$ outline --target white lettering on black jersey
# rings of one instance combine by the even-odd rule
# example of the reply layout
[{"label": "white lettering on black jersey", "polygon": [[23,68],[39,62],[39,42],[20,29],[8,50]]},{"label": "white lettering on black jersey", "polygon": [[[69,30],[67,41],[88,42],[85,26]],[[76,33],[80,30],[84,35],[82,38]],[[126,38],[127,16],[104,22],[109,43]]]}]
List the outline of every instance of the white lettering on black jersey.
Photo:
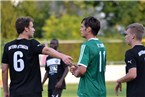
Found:
[{"label": "white lettering on black jersey", "polygon": [[18,44],[20,45],[10,45],[8,48],[8,50],[15,49],[19,49],[19,48],[23,49],[28,50],[28,46],[26,45]]},{"label": "white lettering on black jersey", "polygon": [[142,51],[138,52],[139,57],[140,56],[144,54],[145,54],[145,50],[140,50]]},{"label": "white lettering on black jersey", "polygon": [[2,63],[8,64],[9,69],[10,73],[10,90],[11,92],[16,94],[17,95],[27,94],[31,94],[32,92],[37,93],[42,91],[41,78],[40,68],[39,59],[39,54],[42,54],[42,51],[44,47],[43,45],[38,46],[36,46],[40,44],[37,40],[33,39],[21,39],[17,40],[17,39],[7,43],[4,47],[4,50],[2,58]]}]

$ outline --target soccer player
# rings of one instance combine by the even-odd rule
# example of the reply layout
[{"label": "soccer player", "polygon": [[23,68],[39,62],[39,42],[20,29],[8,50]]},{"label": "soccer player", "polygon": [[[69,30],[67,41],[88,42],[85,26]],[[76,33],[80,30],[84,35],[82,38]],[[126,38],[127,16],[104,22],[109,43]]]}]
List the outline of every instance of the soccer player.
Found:
[{"label": "soccer player", "polygon": [[[41,54],[52,55],[50,56],[56,57],[61,59],[67,64],[71,64],[71,57],[64,54],[60,53],[55,50],[51,48],[45,47],[39,43],[39,42],[34,39],[30,39],[32,38],[35,31],[33,24],[33,20],[29,17],[21,17],[16,20],[16,30],[18,34],[18,38],[12,41],[7,43],[4,47],[4,50],[2,58],[2,77],[4,92],[4,97],[42,97],[42,92],[41,75],[40,70],[39,59],[38,55]],[[10,87],[8,90],[8,68],[10,72]]]},{"label": "soccer player", "polygon": [[133,23],[133,24],[128,25],[125,33],[125,40],[128,45],[131,46],[131,49],[127,50],[125,55],[126,71],[126,75],[122,77],[116,81],[115,90],[117,96],[118,94],[118,90],[122,90],[122,83],[126,82],[127,84],[127,86],[126,97],[145,97],[145,48],[141,42],[142,40],[143,35],[145,32],[145,30],[142,24],[137,23]]},{"label": "soccer player", "polygon": [[100,27],[100,23],[96,18],[92,17],[86,17],[88,18],[84,18],[81,23],[81,27],[80,29],[82,37],[87,39],[87,41],[81,45],[80,57],[79,58],[78,65],[71,66],[70,70],[74,76],[79,77],[80,77],[80,81],[78,87],[78,97],[106,97],[106,90],[105,79],[105,75],[106,57],[106,50],[104,44],[97,38],[96,37],[99,31]]},{"label": "soccer player", "polygon": [[[42,84],[44,84],[47,78],[49,78],[48,89],[48,94],[49,96],[47,97],[61,97],[61,96],[63,89],[67,88],[66,87],[65,80],[65,78],[68,72],[68,66],[60,59],[54,57],[48,56],[46,60],[46,64],[45,66],[46,72],[44,76]],[[52,39],[50,42],[50,47],[56,50],[58,49],[58,47],[59,43],[57,39]]]}]

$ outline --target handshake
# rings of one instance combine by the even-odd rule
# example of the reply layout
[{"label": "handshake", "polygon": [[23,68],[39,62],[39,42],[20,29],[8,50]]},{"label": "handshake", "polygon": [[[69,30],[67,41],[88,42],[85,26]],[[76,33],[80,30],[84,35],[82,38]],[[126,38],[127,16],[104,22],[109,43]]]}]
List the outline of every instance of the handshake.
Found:
[{"label": "handshake", "polygon": [[70,67],[70,71],[72,74],[73,75],[77,77],[79,76],[77,76],[78,68],[79,66],[73,63],[74,64],[68,65]]}]

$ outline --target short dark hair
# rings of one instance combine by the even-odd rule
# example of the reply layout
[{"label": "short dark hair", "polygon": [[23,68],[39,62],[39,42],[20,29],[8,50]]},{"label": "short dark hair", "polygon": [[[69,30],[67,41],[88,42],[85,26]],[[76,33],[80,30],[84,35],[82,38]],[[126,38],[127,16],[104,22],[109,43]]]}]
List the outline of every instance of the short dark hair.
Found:
[{"label": "short dark hair", "polygon": [[90,27],[92,30],[92,34],[96,36],[98,33],[100,29],[100,21],[95,18],[91,16],[89,17],[87,17],[82,20],[81,23],[84,23],[85,28],[86,27]]},{"label": "short dark hair", "polygon": [[33,22],[33,19],[30,17],[21,17],[17,19],[16,22],[15,26],[16,28],[17,33],[20,34],[23,32],[25,27],[28,27],[30,22]]},{"label": "short dark hair", "polygon": [[129,29],[132,31],[130,32],[135,34],[137,39],[140,40],[142,40],[142,38],[145,32],[145,29],[143,25],[139,23],[133,23],[127,26],[126,30]]},{"label": "short dark hair", "polygon": [[59,43],[58,39],[53,38],[53,40],[52,38],[50,42],[55,41],[57,42],[57,45],[59,45]]}]

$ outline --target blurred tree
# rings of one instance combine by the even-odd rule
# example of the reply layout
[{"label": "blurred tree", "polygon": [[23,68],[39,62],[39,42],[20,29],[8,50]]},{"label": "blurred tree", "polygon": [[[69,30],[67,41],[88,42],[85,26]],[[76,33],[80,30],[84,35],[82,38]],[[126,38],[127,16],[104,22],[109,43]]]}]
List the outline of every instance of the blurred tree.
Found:
[{"label": "blurred tree", "polygon": [[[110,33],[111,37],[112,35],[113,34],[109,32],[117,32],[116,30],[119,29],[115,27],[117,27],[121,28],[126,26],[131,23],[136,22],[137,22],[141,23],[145,25],[145,18],[144,20],[145,12],[145,2],[143,1],[117,1],[111,0],[113,1],[94,1],[90,2],[88,1],[84,2],[88,5],[90,5],[94,6],[95,9],[99,11],[99,9],[101,14],[103,11],[105,18],[104,16],[104,20],[108,21],[107,22],[107,28],[105,32],[106,32]],[[114,30],[112,30],[113,28]],[[106,34],[108,33],[104,33]]]},{"label": "blurred tree", "polygon": [[[97,17],[101,22],[102,28],[103,30],[99,32],[105,32],[104,35],[110,34],[110,36],[115,35],[117,35],[113,33],[113,34],[109,32],[117,32],[117,27],[122,28],[130,23],[135,22],[139,22],[145,25],[145,18],[144,20],[145,12],[145,2],[143,1],[91,1],[22,1],[20,0],[19,2],[3,1],[1,1],[1,17],[2,17],[1,21],[2,27],[1,25],[2,37],[8,39],[9,37],[13,38],[16,37],[15,28],[15,21],[17,17],[22,16],[30,16],[34,19],[36,30],[35,37],[39,38],[43,38],[43,37],[47,38],[53,36],[54,37],[58,36],[62,39],[66,39],[64,36],[67,36],[67,39],[72,35],[73,38],[69,38],[72,39],[77,38],[81,35],[76,33],[79,31],[81,17],[92,16]],[[57,21],[57,27],[53,24],[52,26],[49,22],[51,21],[51,23],[56,22],[55,20],[59,21],[59,24]],[[53,27],[53,31],[46,30],[50,26],[52,30]],[[58,31],[59,32],[63,33],[59,35],[55,35],[56,33],[59,34]],[[51,33],[51,36],[49,36],[48,32],[49,33]],[[61,29],[56,28],[61,27]],[[68,34],[67,32],[72,32]],[[65,22],[66,23],[61,23],[61,22]],[[55,33],[52,34],[52,32],[55,32]],[[50,20],[49,18],[51,15]],[[69,25],[65,24],[68,23]],[[18,0],[13,0],[16,1]],[[72,30],[67,30],[70,29]]]},{"label": "blurred tree", "polygon": [[80,38],[80,34],[79,32],[81,19],[87,16],[93,16],[94,14],[94,13],[98,14],[97,10],[96,12],[94,11],[95,9],[91,4],[89,5],[85,4],[85,2],[83,1],[51,1],[50,10],[49,14],[52,16],[45,22],[45,26],[43,28],[44,32],[45,32],[43,36],[45,37],[43,38],[47,38],[56,37],[62,39],[78,39]]},{"label": "blurred tree", "polygon": [[106,14],[106,18],[108,21],[109,25],[113,25],[118,24],[126,26],[127,25],[134,22],[139,22],[145,24],[145,18],[144,20],[145,12],[145,2],[141,1],[113,1],[111,2],[104,2],[104,6],[102,12],[103,10]]},{"label": "blurred tree", "polygon": [[49,1],[50,3],[48,4],[50,4],[49,8],[50,8],[49,14],[52,15],[57,16],[55,17],[60,17],[64,14],[75,15],[81,16],[85,14],[84,13],[86,8],[86,6],[83,1]]},{"label": "blurred tree", "polygon": [[8,39],[11,38],[12,39],[16,37],[15,25],[14,27],[15,24],[15,21],[17,17],[17,14],[14,7],[11,3],[10,1],[1,1],[1,25],[2,39],[4,38]]},{"label": "blurred tree", "polygon": [[40,38],[44,37],[42,35],[43,31],[42,33],[42,27],[44,23],[46,18],[48,18],[48,13],[49,9],[48,6],[48,2],[40,1],[35,2],[33,1],[27,1],[23,2],[17,6],[17,10],[18,9],[20,13],[19,15],[30,16],[34,19],[34,23],[36,32],[34,35],[35,35],[35,37]]},{"label": "blurred tree", "polygon": [[40,1],[36,2],[32,1],[25,1],[17,3],[9,1],[2,1],[2,10],[1,8],[2,12],[2,38],[7,39],[10,37],[12,38],[16,38],[17,32],[16,34],[15,27],[15,22],[18,17],[25,16],[29,16],[33,18],[34,20],[34,25],[36,30],[35,37],[42,38],[42,27],[44,23],[46,18],[48,18],[49,15],[48,14],[49,9],[48,8],[48,3]]},{"label": "blurred tree", "polygon": [[80,26],[80,22],[82,21],[79,21],[83,19],[82,18],[77,16],[73,15],[64,14],[64,15],[59,18],[58,18],[55,16],[54,15],[50,16],[51,17],[47,19],[45,24],[43,28],[44,32],[45,30],[44,37],[44,38],[49,39],[47,38],[51,38],[66,39],[76,39],[80,38],[80,30],[79,32]]}]

